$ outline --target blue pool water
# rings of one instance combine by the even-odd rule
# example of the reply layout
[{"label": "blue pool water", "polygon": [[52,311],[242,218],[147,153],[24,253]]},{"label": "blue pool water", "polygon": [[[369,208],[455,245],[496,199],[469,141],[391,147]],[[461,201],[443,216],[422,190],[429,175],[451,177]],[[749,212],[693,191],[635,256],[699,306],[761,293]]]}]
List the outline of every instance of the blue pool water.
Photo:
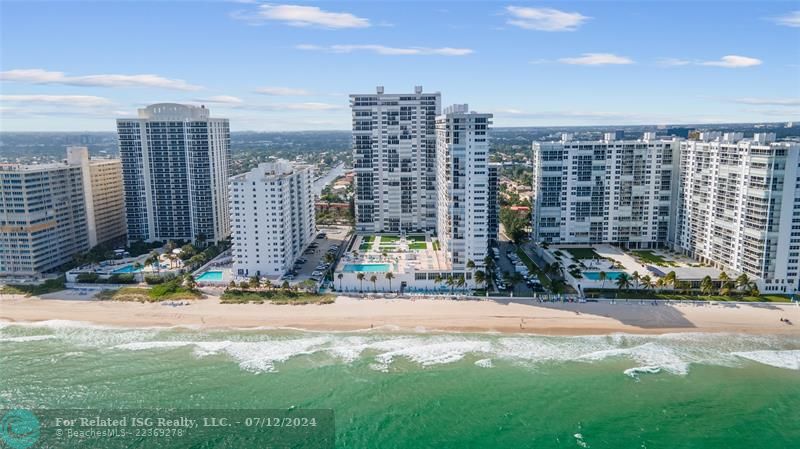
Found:
[{"label": "blue pool water", "polygon": [[111,272],[114,273],[118,274],[125,273],[133,273],[142,271],[139,269],[135,269],[132,265],[128,265],[121,268],[119,268]]},{"label": "blue pool water", "polygon": [[[621,276],[625,272],[614,271],[606,272],[606,280],[615,280]],[[582,275],[586,278],[590,280],[600,280],[599,272],[583,272]]]},{"label": "blue pool water", "polygon": [[223,281],[223,273],[220,271],[206,271],[196,278],[196,281],[213,282],[219,282]]},{"label": "blue pool water", "polygon": [[343,271],[346,272],[386,272],[390,271],[390,265],[386,263],[380,264],[345,264]]}]

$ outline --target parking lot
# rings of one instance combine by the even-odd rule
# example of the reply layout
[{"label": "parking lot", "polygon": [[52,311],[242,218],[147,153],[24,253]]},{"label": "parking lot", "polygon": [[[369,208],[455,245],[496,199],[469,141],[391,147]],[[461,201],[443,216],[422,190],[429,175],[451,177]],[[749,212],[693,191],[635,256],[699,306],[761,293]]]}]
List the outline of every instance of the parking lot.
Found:
[{"label": "parking lot", "polygon": [[[338,246],[338,249],[332,253],[338,257],[344,249],[343,246],[346,242],[350,228],[345,226],[339,227],[320,227],[320,232],[326,234],[325,238],[316,238],[314,241],[301,257],[305,262],[301,264],[297,264],[297,274],[289,282],[295,284],[310,279],[320,264],[325,262],[325,256],[333,246]],[[321,280],[323,276],[317,276]],[[334,261],[332,266],[336,266]]]},{"label": "parking lot", "polygon": [[[512,251],[515,255],[516,251],[516,247],[513,243],[506,241],[499,242],[500,254],[500,260],[496,262],[502,280],[502,273],[506,272],[512,275],[515,271],[514,263],[509,258],[507,252]],[[525,281],[518,283],[515,289],[515,295],[524,296],[532,296],[534,292]],[[537,289],[539,294],[544,290]]]}]

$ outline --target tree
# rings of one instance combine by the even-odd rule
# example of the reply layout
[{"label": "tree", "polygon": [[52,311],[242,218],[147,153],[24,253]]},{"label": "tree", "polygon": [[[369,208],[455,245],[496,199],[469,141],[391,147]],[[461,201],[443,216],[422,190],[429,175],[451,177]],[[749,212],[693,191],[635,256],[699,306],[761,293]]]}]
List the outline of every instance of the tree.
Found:
[{"label": "tree", "polygon": [[664,279],[665,278],[661,277],[657,279],[655,283],[655,287],[660,291],[660,289],[664,287],[665,283]]},{"label": "tree", "polygon": [[271,281],[269,279],[265,278],[262,282],[262,286],[268,290],[271,290],[272,286],[273,286]]},{"label": "tree", "polygon": [[166,243],[165,247],[165,251],[169,253],[176,248],[176,247],[175,243],[171,240],[170,240]]},{"label": "tree", "polygon": [[340,282],[340,292],[342,289],[342,280],[344,276],[343,273],[339,273],[337,276]]},{"label": "tree", "polygon": [[438,287],[439,284],[443,282],[444,279],[443,278],[440,274],[437,273],[435,276],[434,281],[435,285]]},{"label": "tree", "polygon": [[186,288],[190,290],[194,290],[197,286],[195,278],[191,274],[187,273],[184,277],[183,282],[183,286]]},{"label": "tree", "polygon": [[706,295],[710,295],[712,292],[714,288],[713,282],[710,276],[705,276],[702,280],[700,286],[701,291]]},{"label": "tree", "polygon": [[385,278],[388,280],[389,284],[389,289],[390,293],[392,291],[391,282],[394,277],[393,273],[392,272],[388,272],[385,274]]},{"label": "tree", "polygon": [[743,273],[736,278],[736,283],[739,288],[743,290],[747,289],[750,285],[750,280],[747,274]]},{"label": "tree", "polygon": [[616,284],[620,290],[626,289],[630,287],[630,279],[628,275],[624,273],[620,273],[616,280]]},{"label": "tree", "polygon": [[638,272],[639,271],[634,271],[632,274],[631,278],[633,283],[635,287],[638,287],[640,282],[641,278]]},{"label": "tree", "polygon": [[510,277],[510,281],[512,286],[512,293],[516,293],[516,288],[519,284],[523,282],[524,280],[523,276],[519,273],[518,272],[514,272]]},{"label": "tree", "polygon": [[470,270],[474,270],[476,267],[474,261],[470,260],[469,259],[466,265],[466,268]]},{"label": "tree", "polygon": [[228,285],[228,288],[232,288],[230,289],[236,288],[236,282],[233,280],[231,280]]},{"label": "tree", "polygon": [[282,289],[285,290],[289,290],[291,287],[290,283],[288,281],[284,281],[281,286]]},{"label": "tree", "polygon": [[642,284],[640,285],[646,289],[651,287],[652,285],[652,281],[649,275],[645,275],[641,277],[640,277],[638,282]]},{"label": "tree", "polygon": [[500,215],[500,220],[506,233],[515,244],[520,244],[527,234],[527,229],[530,225],[530,214],[523,211],[515,211],[508,208],[501,208]]},{"label": "tree", "polygon": [[605,281],[607,280],[607,273],[604,271],[600,271],[598,274],[598,280],[602,281],[602,285],[601,288],[604,288]]},{"label": "tree", "polygon": [[251,278],[250,276],[248,283],[249,287],[254,289],[259,287],[260,285],[260,280],[258,276],[252,276]]},{"label": "tree", "polygon": [[[478,285],[484,284],[487,280],[486,275],[483,271],[479,270],[476,270],[473,276],[476,283]],[[487,290],[488,292],[488,286],[486,286]]]},{"label": "tree", "polygon": [[310,293],[316,293],[317,286],[316,282],[310,279],[306,279],[299,284],[303,289]]},{"label": "tree", "polygon": [[456,285],[460,290],[461,288],[462,290],[466,283],[465,277],[463,275],[461,276],[457,276],[455,282]]},{"label": "tree", "polygon": [[143,268],[142,264],[138,262],[137,262],[133,264],[133,266],[134,270],[139,271]]},{"label": "tree", "polygon": [[487,255],[484,259],[484,263],[487,273],[491,273],[494,271],[495,267],[495,262],[491,255]]},{"label": "tree", "polygon": [[377,277],[376,275],[372,275],[370,278],[370,280],[373,284],[373,291],[376,292],[377,292],[376,281],[377,281]]},{"label": "tree", "polygon": [[719,291],[720,295],[729,295],[732,287],[732,282],[728,274],[724,271],[722,271],[718,278],[720,282],[720,289]]},{"label": "tree", "polygon": [[455,285],[455,280],[451,273],[450,275],[447,275],[445,282],[446,285],[450,287],[450,290],[451,294],[453,293]]},{"label": "tree", "polygon": [[359,272],[356,277],[360,282],[360,292],[363,292],[363,281],[365,277],[364,273]]},{"label": "tree", "polygon": [[754,280],[748,285],[749,293],[752,296],[759,296],[760,292],[757,284]]},{"label": "tree", "polygon": [[670,271],[664,278],[664,282],[669,284],[675,289],[678,282],[678,279],[676,274],[675,271]]},{"label": "tree", "polygon": [[200,232],[195,236],[195,239],[199,247],[204,247],[207,239],[207,237],[204,233]]}]

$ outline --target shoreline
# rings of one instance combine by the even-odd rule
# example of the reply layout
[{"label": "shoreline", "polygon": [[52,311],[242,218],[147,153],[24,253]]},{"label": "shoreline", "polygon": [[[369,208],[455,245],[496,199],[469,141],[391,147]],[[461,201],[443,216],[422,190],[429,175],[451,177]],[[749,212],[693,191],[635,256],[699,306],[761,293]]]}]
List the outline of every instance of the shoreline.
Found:
[{"label": "shoreline", "polygon": [[[574,336],[622,333],[640,334],[689,333],[723,333],[800,335],[800,307],[792,304],[676,304],[536,303],[527,302],[463,301],[440,299],[381,299],[367,300],[340,296],[331,305],[220,304],[218,297],[190,301],[191,305],[173,307],[155,303],[124,302],[28,297],[17,295],[0,295],[0,322],[25,324],[57,320],[120,328],[171,327],[217,330],[275,329],[321,332],[353,332],[375,330],[394,332],[490,333]],[[793,325],[782,323],[781,318],[790,319]]]}]

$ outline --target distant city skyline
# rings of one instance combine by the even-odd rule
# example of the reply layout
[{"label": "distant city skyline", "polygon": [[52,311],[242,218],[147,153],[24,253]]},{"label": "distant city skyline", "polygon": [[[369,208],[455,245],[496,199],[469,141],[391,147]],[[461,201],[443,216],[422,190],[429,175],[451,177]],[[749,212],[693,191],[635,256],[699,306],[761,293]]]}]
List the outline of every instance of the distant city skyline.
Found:
[{"label": "distant city skyline", "polygon": [[282,4],[242,0],[224,1],[150,3],[120,2],[39,2],[3,1],[0,19],[2,62],[0,68],[0,131],[115,131],[115,118],[133,118],[137,109],[153,103],[170,102],[209,106],[217,116],[229,118],[232,131],[348,130],[351,124],[348,93],[373,92],[376,85],[384,85],[387,93],[407,92],[421,84],[427,92],[441,92],[443,106],[468,98],[472,109],[494,113],[495,126],[573,126],[800,121],[800,9],[796,2],[664,2],[512,2],[294,2]]}]

